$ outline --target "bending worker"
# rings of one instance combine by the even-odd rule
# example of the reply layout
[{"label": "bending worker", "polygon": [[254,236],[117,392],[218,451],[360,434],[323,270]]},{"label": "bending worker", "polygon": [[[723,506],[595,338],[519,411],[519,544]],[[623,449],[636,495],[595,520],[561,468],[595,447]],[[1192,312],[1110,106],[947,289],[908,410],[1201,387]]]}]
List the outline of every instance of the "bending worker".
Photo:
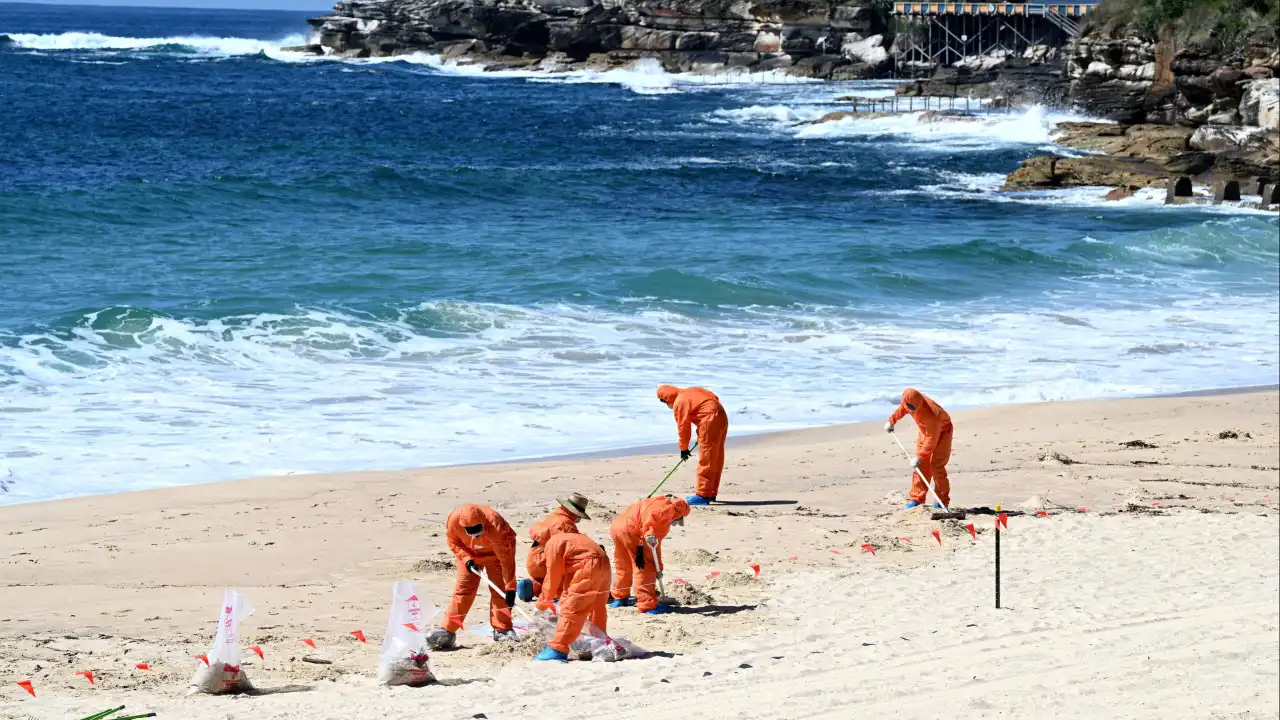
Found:
[{"label": "bending worker", "polygon": [[717,396],[713,393],[700,387],[682,388],[663,384],[657,390],[657,397],[673,410],[678,432],[678,445],[682,462],[690,457],[691,425],[697,425],[699,452],[697,475],[696,494],[687,498],[689,505],[707,505],[716,499],[724,464],[724,451],[728,428],[727,414]]},{"label": "bending worker", "polygon": [[949,484],[946,466],[951,454],[953,427],[950,416],[940,405],[913,388],[908,388],[903,393],[901,404],[891,416],[885,426],[886,432],[894,432],[896,423],[907,415],[911,415],[917,427],[916,456],[912,462],[912,481],[907,508],[914,508],[926,502],[928,489],[920,474],[932,481],[941,504],[935,502],[934,507],[950,506]]},{"label": "bending worker", "polygon": [[[629,507],[612,522],[610,532],[614,545],[614,580],[609,607],[614,608],[635,605],[640,612],[655,614],[670,612],[670,606],[659,604],[655,586],[657,575],[662,569],[661,543],[668,533],[672,524],[683,524],[683,519],[690,514],[689,504],[685,500],[668,496],[640,500]],[[631,595],[634,577],[635,594]]]},{"label": "bending worker", "polygon": [[544,545],[547,571],[537,609],[559,613],[554,636],[543,651],[534,659],[566,661],[570,645],[577,639],[588,621],[602,631],[607,631],[607,615],[606,606],[610,589],[610,567],[606,551],[592,539],[579,532],[555,534]]},{"label": "bending worker", "polygon": [[544,548],[547,542],[554,536],[561,533],[579,533],[577,523],[579,519],[590,520],[586,512],[590,500],[578,493],[572,493],[568,497],[559,500],[559,505],[543,520],[537,523],[530,529],[529,536],[533,542],[526,559],[526,568],[530,577],[520,580],[517,584],[517,595],[523,601],[530,602],[541,593],[542,581],[547,572],[547,567]]},{"label": "bending worker", "polygon": [[512,613],[516,596],[515,559],[516,535],[504,518],[492,508],[476,504],[465,504],[451,512],[446,521],[447,542],[455,557],[457,565],[454,594],[445,614],[445,622],[427,634],[428,647],[435,650],[454,647],[457,633],[474,601],[481,582],[479,573],[483,572],[495,584],[504,589],[505,594],[499,594],[490,588],[490,620],[495,641],[515,640]]}]

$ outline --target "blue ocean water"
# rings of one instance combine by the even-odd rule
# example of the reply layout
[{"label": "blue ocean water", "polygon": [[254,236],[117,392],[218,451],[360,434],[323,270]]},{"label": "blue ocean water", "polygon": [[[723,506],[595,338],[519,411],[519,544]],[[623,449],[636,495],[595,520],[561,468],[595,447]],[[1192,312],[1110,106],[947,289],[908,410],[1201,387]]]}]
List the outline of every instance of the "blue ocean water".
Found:
[{"label": "blue ocean water", "polygon": [[669,413],[652,394],[659,382],[710,386],[726,401],[736,434],[882,417],[908,383],[955,407],[1275,383],[1280,362],[1280,229],[1275,216],[1236,209],[1164,208],[1150,195],[1108,204],[1096,190],[1008,195],[995,190],[1022,158],[1050,149],[1053,116],[1038,110],[932,123],[916,114],[813,124],[841,95],[890,95],[893,83],[802,83],[771,77],[675,78],[652,66],[600,74],[484,73],[421,56],[392,61],[309,60],[278,50],[305,40],[305,16],[296,13],[0,6],[0,206],[0,503],[288,472],[405,467],[530,457],[674,441]]}]

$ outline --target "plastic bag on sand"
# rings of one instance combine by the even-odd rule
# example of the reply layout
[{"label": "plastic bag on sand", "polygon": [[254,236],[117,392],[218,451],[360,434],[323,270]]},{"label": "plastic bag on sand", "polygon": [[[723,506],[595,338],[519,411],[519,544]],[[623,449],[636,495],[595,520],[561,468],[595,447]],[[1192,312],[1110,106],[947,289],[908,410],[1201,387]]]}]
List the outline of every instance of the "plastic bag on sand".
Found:
[{"label": "plastic bag on sand", "polygon": [[430,668],[425,639],[426,626],[440,610],[436,607],[421,600],[414,590],[413,583],[406,581],[397,581],[393,588],[393,600],[381,653],[377,682],[382,685],[393,686],[419,686],[427,684],[435,680]]},{"label": "plastic bag on sand", "polygon": [[192,677],[190,693],[222,694],[252,690],[252,686],[241,666],[240,639],[239,624],[251,615],[254,609],[247,597],[232,589],[226,589],[224,593],[223,603],[219,614],[217,630],[214,642],[207,654],[207,664],[202,660]]},{"label": "plastic bag on sand", "polygon": [[589,659],[596,662],[614,662],[625,659],[644,657],[645,651],[624,638],[610,636],[588,621],[579,637],[570,646],[570,655],[580,660]]}]

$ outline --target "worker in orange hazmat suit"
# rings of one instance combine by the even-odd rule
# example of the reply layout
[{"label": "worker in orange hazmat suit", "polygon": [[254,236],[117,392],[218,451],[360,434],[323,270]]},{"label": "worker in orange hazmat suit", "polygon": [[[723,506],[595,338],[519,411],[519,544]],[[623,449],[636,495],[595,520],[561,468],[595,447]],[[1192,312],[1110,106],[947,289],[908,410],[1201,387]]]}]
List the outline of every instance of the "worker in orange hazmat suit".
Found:
[{"label": "worker in orange hazmat suit", "polygon": [[[662,569],[661,541],[666,537],[672,524],[683,524],[683,519],[690,514],[689,504],[685,500],[668,496],[640,500],[629,507],[612,522],[610,532],[614,545],[614,580],[609,607],[616,608],[635,604],[640,612],[656,615],[671,611],[669,606],[659,604],[655,586],[657,575]],[[635,592],[632,597],[633,579]]]},{"label": "worker in orange hazmat suit", "polygon": [[950,506],[949,483],[946,467],[951,455],[953,427],[949,414],[933,400],[913,388],[908,388],[903,393],[901,404],[891,416],[885,426],[886,432],[894,432],[895,425],[907,415],[911,415],[917,427],[916,456],[912,463],[913,470],[908,509],[924,504],[927,499],[928,487],[920,477],[920,473],[933,482],[940,503],[934,502],[935,507]]},{"label": "worker in orange hazmat suit", "polygon": [[607,614],[606,607],[610,590],[610,567],[606,551],[593,540],[585,535],[576,532],[555,534],[545,545],[547,571],[537,609],[556,612],[558,617],[555,633],[547,647],[535,659],[565,661],[571,644],[576,640],[588,621],[603,631],[607,631]]},{"label": "worker in orange hazmat suit", "polygon": [[528,534],[533,542],[526,559],[526,568],[530,577],[519,580],[517,584],[517,595],[523,601],[530,602],[541,593],[542,580],[546,574],[545,545],[556,533],[578,533],[577,523],[579,519],[589,520],[586,510],[590,500],[579,493],[573,493],[559,500],[559,505],[543,520],[533,525]]},{"label": "worker in orange hazmat suit", "polygon": [[657,396],[662,402],[672,409],[678,429],[678,445],[682,460],[688,460],[690,452],[691,425],[697,426],[699,451],[696,491],[694,495],[687,498],[689,505],[707,505],[717,497],[724,464],[724,452],[728,429],[728,416],[718,398],[714,393],[699,387],[679,388],[669,385],[661,385],[657,390]]},{"label": "worker in orange hazmat suit", "polygon": [[499,587],[504,589],[505,594],[499,594],[490,588],[490,620],[495,641],[516,639],[513,629],[512,615],[516,594],[515,559],[516,535],[504,518],[492,508],[476,504],[466,504],[457,508],[448,515],[445,525],[448,545],[455,556],[457,565],[454,594],[445,614],[445,622],[426,635],[429,647],[438,650],[455,646],[456,634],[473,603],[482,580],[477,573],[482,572]]}]

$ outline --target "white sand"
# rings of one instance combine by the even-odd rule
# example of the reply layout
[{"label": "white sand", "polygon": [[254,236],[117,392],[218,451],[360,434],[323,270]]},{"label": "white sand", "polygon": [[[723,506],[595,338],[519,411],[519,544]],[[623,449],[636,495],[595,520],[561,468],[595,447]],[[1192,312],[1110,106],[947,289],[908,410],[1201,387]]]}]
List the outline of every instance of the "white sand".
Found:
[{"label": "white sand", "polygon": [[[664,655],[614,664],[534,664],[506,654],[481,655],[482,639],[462,633],[463,650],[432,655],[442,687],[387,689],[371,686],[391,584],[396,577],[414,578],[427,597],[444,604],[452,575],[418,563],[445,550],[436,522],[458,501],[487,501],[504,512],[522,535],[555,495],[576,488],[614,511],[650,489],[672,458],[629,458],[475,468],[264,479],[0,509],[0,718],[78,718],[114,705],[185,720],[424,717],[799,718],[803,717],[1274,718],[1280,713],[1280,453],[1276,392],[1243,395],[1030,406],[958,413],[952,496],[959,506],[1030,503],[1053,508],[1051,517],[1014,516],[1003,539],[1005,609],[992,608],[992,517],[972,515],[977,541],[959,524],[897,509],[906,491],[901,455],[875,424],[769,436],[733,446],[723,498],[760,503],[700,510],[668,540],[669,583],[679,576],[713,595],[713,605],[685,614],[643,619],[631,611],[612,611],[610,630]],[[246,644],[261,644],[267,659],[247,661],[249,676],[268,694],[233,698],[183,697],[195,654],[206,650],[223,585],[243,588],[259,609],[245,627]],[[40,698],[32,700],[14,682],[32,679]],[[1117,443],[1137,438],[1159,447],[1133,450]],[[607,521],[582,526],[603,541]],[[345,634],[359,626],[370,638],[364,646]],[[1218,439],[1226,428],[1249,432],[1250,438]],[[749,562],[763,564],[762,581],[749,580]],[[77,670],[95,670],[99,685],[90,688]],[[672,490],[687,491],[692,478],[680,473]],[[480,601],[468,621],[482,622],[487,603]],[[303,655],[332,659],[333,665],[304,664]],[[132,669],[143,660],[157,669],[152,674]],[[1062,466],[1053,451],[1078,462]],[[940,527],[942,548],[928,535]]]}]

